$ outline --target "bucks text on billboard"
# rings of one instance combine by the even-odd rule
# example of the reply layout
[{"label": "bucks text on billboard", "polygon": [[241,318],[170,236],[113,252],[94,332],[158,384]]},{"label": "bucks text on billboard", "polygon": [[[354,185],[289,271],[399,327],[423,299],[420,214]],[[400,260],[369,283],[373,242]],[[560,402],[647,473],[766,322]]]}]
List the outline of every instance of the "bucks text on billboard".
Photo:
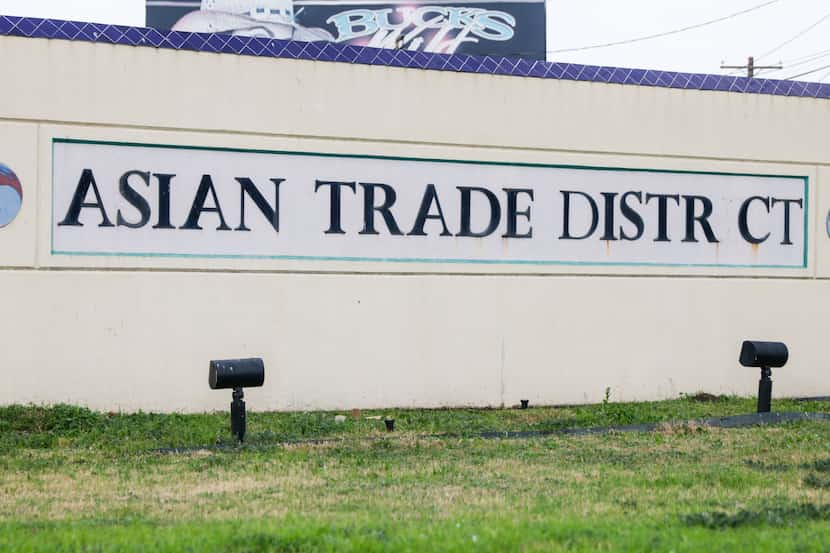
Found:
[{"label": "bucks text on billboard", "polygon": [[465,0],[459,3],[442,0],[409,0],[402,2],[395,0],[181,0],[147,0],[146,22],[149,27],[182,32],[223,33],[241,36],[296,40],[306,42],[324,41],[361,47],[385,48],[437,53],[461,53],[483,56],[503,56],[545,59],[546,39],[545,0]]},{"label": "bucks text on billboard", "polygon": [[665,171],[391,158],[326,154],[247,151],[171,146],[54,140],[52,245],[54,254],[272,258],[276,259],[411,262],[435,263],[712,266],[805,268],[806,264],[807,179],[803,177]]}]

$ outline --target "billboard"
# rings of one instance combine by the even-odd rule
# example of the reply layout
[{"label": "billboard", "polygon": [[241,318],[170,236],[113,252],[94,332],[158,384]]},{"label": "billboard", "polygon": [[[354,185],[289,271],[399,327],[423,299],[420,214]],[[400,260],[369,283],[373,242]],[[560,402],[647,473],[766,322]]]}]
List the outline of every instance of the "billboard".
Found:
[{"label": "billboard", "polygon": [[545,0],[408,0],[404,2],[381,0],[147,0],[147,26],[165,30],[228,34],[306,41],[326,41],[344,44],[435,53],[483,55],[545,59],[546,35]]}]

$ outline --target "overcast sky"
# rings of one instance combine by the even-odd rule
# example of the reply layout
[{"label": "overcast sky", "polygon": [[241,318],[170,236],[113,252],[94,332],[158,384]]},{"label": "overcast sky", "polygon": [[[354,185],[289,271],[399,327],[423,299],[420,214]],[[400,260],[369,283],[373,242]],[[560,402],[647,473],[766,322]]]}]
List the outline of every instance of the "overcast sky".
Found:
[{"label": "overcast sky", "polygon": [[[548,0],[548,58],[553,60],[616,66],[650,68],[707,73],[725,73],[719,67],[723,61],[730,65],[744,65],[748,56],[754,55],[758,64],[773,65],[783,60],[784,70],[759,71],[758,76],[787,78],[825,66],[829,67],[798,78],[805,80],[830,82],[830,3],[826,0],[777,0],[762,8],[710,25],[660,38],[624,45],[573,52],[554,52],[559,50],[628,40],[700,24],[764,4],[769,0]],[[0,13],[138,25],[144,25],[144,0],[0,0]],[[826,16],[828,17],[812,29],[766,56],[762,55],[790,40]]]},{"label": "overcast sky", "polygon": [[[549,59],[614,66],[655,68],[706,73],[720,73],[721,60],[728,65],[744,65],[749,55],[755,56],[757,64],[774,65],[783,60],[785,68],[779,71],[759,72],[759,76],[786,78],[820,67],[830,65],[830,3],[826,0],[780,0],[763,8],[714,24],[661,38],[624,45],[578,52],[549,53]],[[548,49],[553,50],[620,41],[669,31],[719,18],[766,3],[762,0],[554,0],[548,3]],[[830,80],[830,67],[805,76],[804,80]],[[795,36],[826,16],[824,21],[795,40],[766,56],[762,56]],[[807,57],[823,52],[824,58]]]}]

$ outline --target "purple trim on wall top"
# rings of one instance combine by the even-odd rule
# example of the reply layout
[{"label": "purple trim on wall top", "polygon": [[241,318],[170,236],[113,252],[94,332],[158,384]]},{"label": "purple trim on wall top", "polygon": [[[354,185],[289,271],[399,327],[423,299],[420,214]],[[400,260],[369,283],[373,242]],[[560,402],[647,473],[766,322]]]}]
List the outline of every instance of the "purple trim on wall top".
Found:
[{"label": "purple trim on wall top", "polygon": [[21,17],[0,16],[0,36],[15,36],[82,41],[205,52],[226,53],[263,57],[286,58],[462,72],[649,86],[681,89],[721,91],[830,99],[830,84],[783,80],[764,79],[597,66],[484,56],[434,54],[343,45],[326,42],[310,43],[271,39],[240,37],[230,35],[165,31],[148,28]]}]

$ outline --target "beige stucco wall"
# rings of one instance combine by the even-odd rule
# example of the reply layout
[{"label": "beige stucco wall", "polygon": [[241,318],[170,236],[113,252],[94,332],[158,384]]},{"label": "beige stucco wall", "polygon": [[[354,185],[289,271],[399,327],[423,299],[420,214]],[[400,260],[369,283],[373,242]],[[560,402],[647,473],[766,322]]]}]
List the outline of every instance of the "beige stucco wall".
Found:
[{"label": "beige stucco wall", "polygon": [[[735,362],[742,338],[781,339],[791,346],[790,365],[774,372],[775,395],[830,395],[822,316],[830,310],[830,245],[825,229],[830,184],[830,101],[451,73],[318,62],[268,59],[0,36],[0,59],[13,86],[0,87],[0,161],[14,168],[24,185],[23,211],[11,225],[0,230],[0,289],[3,295],[0,403],[68,401],[103,409],[196,411],[225,408],[230,394],[208,390],[206,374],[209,358],[260,356],[266,360],[266,387],[247,392],[251,409],[280,409],[513,404],[523,397],[537,404],[598,401],[610,386],[614,400],[676,397],[680,392],[754,393],[758,375]],[[52,256],[50,247],[52,142],[53,137],[281,150],[683,170],[806,175],[811,177],[809,267],[803,270],[628,268],[509,268],[443,266],[249,260],[206,260]]]}]

